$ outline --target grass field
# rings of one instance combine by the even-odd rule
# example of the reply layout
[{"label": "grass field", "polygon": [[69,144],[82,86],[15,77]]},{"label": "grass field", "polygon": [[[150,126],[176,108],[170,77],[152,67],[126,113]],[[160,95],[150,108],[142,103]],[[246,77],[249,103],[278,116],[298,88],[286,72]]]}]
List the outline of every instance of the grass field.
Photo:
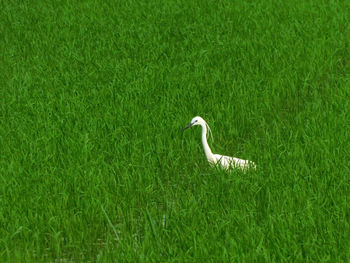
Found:
[{"label": "grass field", "polygon": [[[307,0],[167,1],[5,1],[0,2],[0,193],[0,262],[350,262],[350,185],[350,1]],[[196,114],[202,116],[213,129],[214,142],[208,141],[214,152],[251,160],[257,163],[258,169],[245,174],[238,171],[229,173],[211,168],[206,161],[200,141],[200,127],[180,132]]]}]

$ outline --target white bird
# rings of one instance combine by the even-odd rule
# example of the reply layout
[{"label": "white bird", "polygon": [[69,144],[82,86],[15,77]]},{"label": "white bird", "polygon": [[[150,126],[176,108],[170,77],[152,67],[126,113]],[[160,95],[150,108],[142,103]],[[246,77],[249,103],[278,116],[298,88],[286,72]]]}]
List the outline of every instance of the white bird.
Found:
[{"label": "white bird", "polygon": [[236,168],[241,168],[243,170],[250,168],[256,169],[256,166],[254,162],[233,157],[226,156],[218,154],[213,154],[208,144],[207,139],[207,130],[211,133],[210,127],[209,126],[205,121],[204,119],[198,116],[197,116],[192,119],[190,124],[186,126],[183,130],[185,130],[191,127],[196,125],[200,125],[202,128],[202,142],[205,154],[207,159],[211,166],[212,165],[216,165],[220,166],[225,169],[233,168],[238,167]]}]

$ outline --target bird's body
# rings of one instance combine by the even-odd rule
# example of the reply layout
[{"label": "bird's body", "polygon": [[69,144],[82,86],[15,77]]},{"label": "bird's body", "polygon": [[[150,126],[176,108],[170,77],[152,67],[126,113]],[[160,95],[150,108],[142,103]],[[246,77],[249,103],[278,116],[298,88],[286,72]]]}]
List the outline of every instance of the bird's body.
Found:
[{"label": "bird's body", "polygon": [[214,164],[218,164],[223,167],[225,168],[234,167],[239,167],[243,169],[248,169],[249,167],[256,168],[255,164],[254,163],[250,161],[237,158],[233,157],[225,156],[218,154],[214,154],[216,161]]},{"label": "bird's body", "polygon": [[207,131],[209,130],[210,133],[210,129],[207,123],[201,117],[197,116],[198,117],[194,117],[189,125],[184,128],[186,129],[195,125],[200,125],[202,128],[202,142],[205,154],[208,161],[211,165],[214,165],[219,166],[225,169],[231,168],[235,168],[236,167],[245,170],[249,168],[253,168],[256,169],[256,164],[248,160],[245,160],[233,157],[226,156],[218,154],[213,154],[208,144],[207,139]]}]

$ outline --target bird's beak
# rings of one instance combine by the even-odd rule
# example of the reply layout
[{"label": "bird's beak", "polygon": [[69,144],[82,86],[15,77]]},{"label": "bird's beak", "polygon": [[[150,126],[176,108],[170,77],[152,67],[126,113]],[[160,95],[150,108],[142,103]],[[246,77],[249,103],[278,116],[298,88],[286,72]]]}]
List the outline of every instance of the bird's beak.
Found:
[{"label": "bird's beak", "polygon": [[183,130],[183,131],[191,127],[191,125],[192,127],[194,123],[190,123],[190,124],[186,126]]}]

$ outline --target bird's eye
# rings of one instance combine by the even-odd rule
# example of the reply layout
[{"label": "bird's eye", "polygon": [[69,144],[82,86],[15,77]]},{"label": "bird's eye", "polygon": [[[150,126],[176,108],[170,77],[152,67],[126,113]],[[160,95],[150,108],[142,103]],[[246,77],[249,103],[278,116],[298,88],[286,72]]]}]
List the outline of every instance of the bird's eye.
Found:
[{"label": "bird's eye", "polygon": [[195,120],[196,123],[198,120]]}]

